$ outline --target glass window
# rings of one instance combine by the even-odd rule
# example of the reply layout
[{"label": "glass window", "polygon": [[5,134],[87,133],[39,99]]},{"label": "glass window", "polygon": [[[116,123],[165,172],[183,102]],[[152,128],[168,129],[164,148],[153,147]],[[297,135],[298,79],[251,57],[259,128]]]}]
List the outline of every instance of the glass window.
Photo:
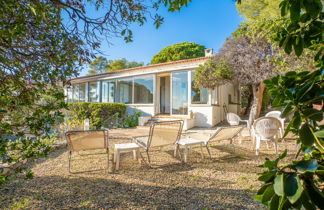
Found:
[{"label": "glass window", "polygon": [[106,81],[103,81],[102,84],[102,102],[108,102],[112,103],[115,102],[115,87],[116,85],[115,80],[110,80]]},{"label": "glass window", "polygon": [[67,86],[69,87],[66,87],[67,101],[67,103],[72,103],[73,101],[73,91],[72,86]]},{"label": "glass window", "polygon": [[89,102],[99,102],[99,87],[100,85],[99,84],[101,83],[97,82],[90,82],[89,85]]},{"label": "glass window", "polygon": [[72,88],[73,92],[73,96],[71,97],[73,97],[72,102],[73,100],[73,103],[79,102],[79,85],[77,84],[75,85],[73,85]]},{"label": "glass window", "polygon": [[137,104],[149,104],[153,103],[153,75],[146,75],[148,76],[135,77],[134,80],[134,103]]},{"label": "glass window", "polygon": [[217,87],[213,89],[212,88],[211,95],[211,104],[215,105],[219,105],[219,100],[218,87]]},{"label": "glass window", "polygon": [[172,114],[184,115],[188,114],[188,72],[173,72],[172,75]]},{"label": "glass window", "polygon": [[208,92],[206,88],[195,88],[194,85],[194,71],[192,71],[191,92],[191,98],[192,104],[207,104],[208,102]]},{"label": "glass window", "polygon": [[80,84],[79,85],[79,102],[85,102],[86,100],[86,94],[87,92],[86,87],[86,83],[82,83]]},{"label": "glass window", "polygon": [[118,79],[117,82],[116,95],[118,100],[116,100],[120,103],[130,104],[133,103],[132,100],[133,83],[133,79],[131,78],[127,78],[125,79]]}]

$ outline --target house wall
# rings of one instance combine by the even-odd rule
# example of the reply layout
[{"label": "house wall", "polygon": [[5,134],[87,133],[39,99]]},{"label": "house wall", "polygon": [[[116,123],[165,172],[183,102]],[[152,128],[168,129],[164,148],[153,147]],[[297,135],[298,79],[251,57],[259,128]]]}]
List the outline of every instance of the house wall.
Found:
[{"label": "house wall", "polygon": [[140,116],[154,116],[155,114],[155,107],[152,103],[152,105],[130,105],[126,104],[128,113],[133,114],[137,112],[142,112],[142,115]]}]

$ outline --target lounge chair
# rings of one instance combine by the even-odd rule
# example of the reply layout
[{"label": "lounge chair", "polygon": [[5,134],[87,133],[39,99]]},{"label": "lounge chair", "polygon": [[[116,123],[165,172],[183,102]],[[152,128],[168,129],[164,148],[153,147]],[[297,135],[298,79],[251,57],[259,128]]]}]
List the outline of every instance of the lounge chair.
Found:
[{"label": "lounge chair", "polygon": [[278,153],[278,140],[280,135],[281,123],[277,118],[271,117],[262,117],[257,119],[256,119],[253,124],[253,130],[256,141],[256,155],[259,155],[260,146],[261,140],[268,141],[274,141],[275,151],[277,155]]},{"label": "lounge chair", "polygon": [[65,133],[66,138],[67,140],[69,151],[69,164],[68,168],[70,173],[73,173],[71,169],[71,167],[72,153],[75,152],[91,150],[104,149],[106,150],[107,158],[107,169],[109,166],[109,155],[108,134],[108,130],[91,130],[83,131],[77,130],[79,131],[69,131]]},{"label": "lounge chair", "polygon": [[175,120],[173,121],[167,121],[155,123],[152,123],[150,127],[149,134],[148,136],[135,137],[133,138],[134,142],[144,149],[147,155],[148,162],[149,166],[152,166],[150,157],[149,152],[152,148],[160,148],[164,146],[171,145],[175,145],[175,144],[180,138],[182,132],[183,122],[182,120]]},{"label": "lounge chair", "polygon": [[[192,138],[189,136],[186,138],[180,139],[177,143],[178,146],[184,146],[184,162],[187,162],[188,154],[188,147],[195,145],[200,145],[201,149],[201,154],[203,158],[203,154],[202,147],[205,146],[209,155],[210,159],[211,158],[211,154],[209,149],[208,146],[209,142],[214,141],[229,140],[231,145],[233,142],[233,138],[234,138],[245,128],[242,126],[232,126],[230,127],[222,127],[218,128],[214,134],[210,134],[209,138],[206,140]],[[175,150],[175,156],[177,155],[177,151],[179,151],[180,150]],[[180,152],[179,155],[181,156]]]}]

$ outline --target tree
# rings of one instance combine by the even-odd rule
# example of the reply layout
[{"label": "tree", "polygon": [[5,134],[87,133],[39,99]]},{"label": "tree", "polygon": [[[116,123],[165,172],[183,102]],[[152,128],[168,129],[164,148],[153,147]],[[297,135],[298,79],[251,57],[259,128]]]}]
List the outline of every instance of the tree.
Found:
[{"label": "tree", "polygon": [[236,4],[238,12],[242,15],[248,20],[252,20],[254,21],[258,19],[271,19],[280,17],[280,11],[278,10],[281,0],[244,0],[240,3]]},{"label": "tree", "polygon": [[107,71],[113,71],[118,70],[131,68],[143,66],[144,63],[143,62],[129,61],[127,59],[123,58],[121,59],[120,59],[112,61],[110,59],[109,64],[106,70]]},{"label": "tree", "polygon": [[99,73],[109,72],[112,71],[125,69],[132,68],[136,67],[143,66],[144,62],[129,61],[125,58],[114,60],[107,60],[105,57],[99,56],[89,64],[89,68],[88,75]]},{"label": "tree", "polygon": [[273,105],[282,109],[282,117],[293,116],[286,129],[284,136],[291,132],[298,136],[297,143],[300,143],[300,148],[292,162],[279,165],[280,161],[285,158],[287,151],[283,153],[274,161],[267,159],[263,165],[267,170],[263,172],[259,178],[264,184],[258,191],[254,198],[271,209],[321,209],[324,205],[324,200],[323,185],[324,177],[322,172],[324,167],[324,127],[321,123],[323,119],[324,84],[323,41],[322,37],[323,31],[323,2],[318,0],[302,1],[301,0],[291,1],[284,0],[280,3],[281,15],[283,16],[287,15],[289,10],[289,20],[278,32],[276,40],[285,50],[287,54],[291,54],[294,48],[295,55],[300,56],[305,53],[305,49],[317,51],[317,54],[313,57],[317,65],[317,70],[313,72],[307,71],[298,73],[294,72],[289,72],[284,75],[280,75],[264,82],[269,86],[271,95],[275,98]]},{"label": "tree", "polygon": [[98,56],[97,58],[92,61],[89,65],[89,68],[88,75],[99,73],[104,73],[108,67],[108,61],[105,57],[101,56]]},{"label": "tree", "polygon": [[203,57],[204,55],[205,46],[190,42],[182,42],[184,43],[180,43],[168,46],[161,50],[158,54],[154,55],[151,61],[151,64],[154,64],[167,62],[185,59],[200,57]]},{"label": "tree", "polygon": [[[60,110],[66,108],[62,85],[71,77],[76,76],[84,63],[89,62],[100,45],[101,38],[116,36],[120,34],[128,41],[132,41],[132,33],[128,26],[133,23],[144,24],[148,17],[153,17],[154,23],[157,27],[163,22],[163,18],[157,14],[150,14],[152,8],[157,9],[162,6],[168,7],[169,11],[177,11],[191,0],[164,0],[148,1],[136,0],[132,1],[98,0],[83,1],[65,0],[35,0],[31,1],[25,0],[1,0],[0,5],[0,143],[0,161],[5,164],[45,155],[50,148],[42,142],[44,138],[49,139],[53,128],[63,116]],[[89,5],[97,9],[96,16],[87,13]],[[0,167],[0,184],[8,178]],[[30,138],[25,135],[30,134],[34,138]],[[25,173],[30,178],[31,172]]]}]

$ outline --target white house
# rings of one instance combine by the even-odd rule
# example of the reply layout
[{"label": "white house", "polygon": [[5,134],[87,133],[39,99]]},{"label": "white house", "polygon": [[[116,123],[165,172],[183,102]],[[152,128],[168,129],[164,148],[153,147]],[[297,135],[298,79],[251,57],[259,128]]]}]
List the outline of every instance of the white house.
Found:
[{"label": "white house", "polygon": [[211,127],[219,123],[224,120],[226,111],[237,113],[240,111],[240,95],[238,86],[231,84],[222,85],[214,89],[197,89],[193,87],[193,76],[196,68],[200,65],[207,61],[212,54],[207,50],[205,57],[182,60],[127,69],[74,78],[70,80],[71,86],[66,88],[67,102],[116,102],[126,104],[129,112],[140,111],[143,113],[139,124],[143,124],[148,120],[153,119],[183,119],[185,122],[184,129],[188,129],[192,127]]}]

